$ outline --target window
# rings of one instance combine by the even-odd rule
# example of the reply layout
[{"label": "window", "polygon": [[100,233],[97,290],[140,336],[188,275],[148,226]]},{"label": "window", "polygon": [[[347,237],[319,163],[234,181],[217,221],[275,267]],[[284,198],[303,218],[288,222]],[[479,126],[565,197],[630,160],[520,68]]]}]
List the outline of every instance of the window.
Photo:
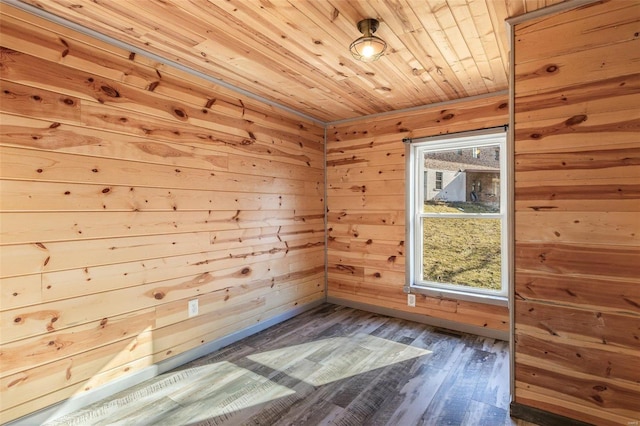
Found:
[{"label": "window", "polygon": [[440,172],[436,171],[435,174],[435,189],[438,190],[442,190],[442,184],[443,176],[443,172]]},{"label": "window", "polygon": [[[465,296],[469,299],[504,300],[507,294],[507,250],[506,189],[504,183],[506,163],[499,151],[506,149],[506,132],[413,140],[409,146],[408,166],[411,188],[408,192],[408,259],[410,263],[407,276],[412,290],[441,294],[452,293]],[[485,157],[480,163],[477,159],[481,148],[498,152],[495,156]],[[435,176],[435,190],[426,185],[424,180],[428,175]],[[464,155],[457,155],[461,149]]]}]

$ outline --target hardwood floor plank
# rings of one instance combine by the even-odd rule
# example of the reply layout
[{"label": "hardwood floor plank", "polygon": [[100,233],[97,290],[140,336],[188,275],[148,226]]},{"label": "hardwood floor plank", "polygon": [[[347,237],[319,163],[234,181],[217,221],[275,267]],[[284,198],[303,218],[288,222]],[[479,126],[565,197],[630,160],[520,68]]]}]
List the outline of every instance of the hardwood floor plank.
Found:
[{"label": "hardwood floor plank", "polygon": [[448,371],[428,365],[422,364],[412,377],[407,381],[397,394],[392,397],[388,402],[389,408],[385,408],[386,415],[378,414],[375,416],[381,419],[380,423],[391,426],[396,425],[418,425],[426,409],[431,403],[448,375]]},{"label": "hardwood floor plank", "polygon": [[440,386],[439,390],[434,399],[425,412],[420,423],[426,425],[441,424],[462,424],[474,391],[478,383],[480,369],[486,362],[489,353],[468,347],[465,347],[455,367],[447,377],[444,383]]},{"label": "hardwood floor plank", "polygon": [[66,425],[224,425],[390,425],[488,425],[524,426],[528,423],[509,418],[509,346],[507,342],[431,327],[426,325],[334,305],[326,304],[189,363],[47,424],[59,426]]},{"label": "hardwood floor plank", "polygon": [[507,410],[473,400],[471,400],[468,408],[463,419],[462,424],[466,425],[487,426],[491,426],[504,425],[509,417],[507,411]]}]

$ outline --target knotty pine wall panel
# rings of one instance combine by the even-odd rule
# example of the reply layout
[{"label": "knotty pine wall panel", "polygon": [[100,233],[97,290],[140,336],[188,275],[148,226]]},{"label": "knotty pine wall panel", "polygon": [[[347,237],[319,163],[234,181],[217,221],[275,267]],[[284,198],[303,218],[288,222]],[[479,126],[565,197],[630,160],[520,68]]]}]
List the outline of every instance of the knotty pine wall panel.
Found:
[{"label": "knotty pine wall panel", "polygon": [[328,296],[337,299],[405,312],[422,314],[443,320],[504,332],[508,330],[508,308],[456,300],[440,299],[417,295],[416,308],[408,307],[404,291],[406,254],[405,243],[405,149],[402,139],[408,137],[421,137],[500,126],[508,122],[507,95],[496,95],[487,98],[462,101],[439,107],[426,107],[413,111],[360,119],[327,126],[328,277]]},{"label": "knotty pine wall panel", "polygon": [[[2,422],[11,420],[263,321],[324,298],[324,130],[321,125],[236,94],[216,85],[29,15],[4,4],[0,7],[2,31],[0,65],[0,190],[0,341]],[[199,299],[199,315],[188,319],[187,301]]]},{"label": "knotty pine wall panel", "polygon": [[640,417],[640,380],[637,367],[640,350],[640,278],[638,267],[640,259],[640,92],[639,54],[640,6],[637,2],[598,2],[579,8],[514,24],[515,80],[515,240],[516,295],[515,310],[515,402],[595,424],[634,424]]}]

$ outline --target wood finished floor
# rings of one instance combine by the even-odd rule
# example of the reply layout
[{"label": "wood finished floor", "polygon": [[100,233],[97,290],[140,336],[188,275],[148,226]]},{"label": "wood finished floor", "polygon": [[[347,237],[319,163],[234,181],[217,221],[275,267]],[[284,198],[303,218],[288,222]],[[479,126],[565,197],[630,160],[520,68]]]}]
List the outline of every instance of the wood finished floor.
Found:
[{"label": "wood finished floor", "polygon": [[509,390],[508,342],[438,329],[425,325],[334,305],[326,304],[153,379],[47,424],[52,425],[395,425],[532,425],[526,422],[513,420],[508,416]]}]

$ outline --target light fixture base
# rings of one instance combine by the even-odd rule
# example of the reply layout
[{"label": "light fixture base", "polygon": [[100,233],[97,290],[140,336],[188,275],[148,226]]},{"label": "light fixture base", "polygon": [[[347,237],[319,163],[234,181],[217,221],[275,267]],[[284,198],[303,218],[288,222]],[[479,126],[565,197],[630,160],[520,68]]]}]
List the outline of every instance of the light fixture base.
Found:
[{"label": "light fixture base", "polygon": [[361,33],[366,36],[370,36],[378,30],[379,24],[379,20],[372,18],[368,18],[362,20],[358,22],[357,27],[360,32]]}]

